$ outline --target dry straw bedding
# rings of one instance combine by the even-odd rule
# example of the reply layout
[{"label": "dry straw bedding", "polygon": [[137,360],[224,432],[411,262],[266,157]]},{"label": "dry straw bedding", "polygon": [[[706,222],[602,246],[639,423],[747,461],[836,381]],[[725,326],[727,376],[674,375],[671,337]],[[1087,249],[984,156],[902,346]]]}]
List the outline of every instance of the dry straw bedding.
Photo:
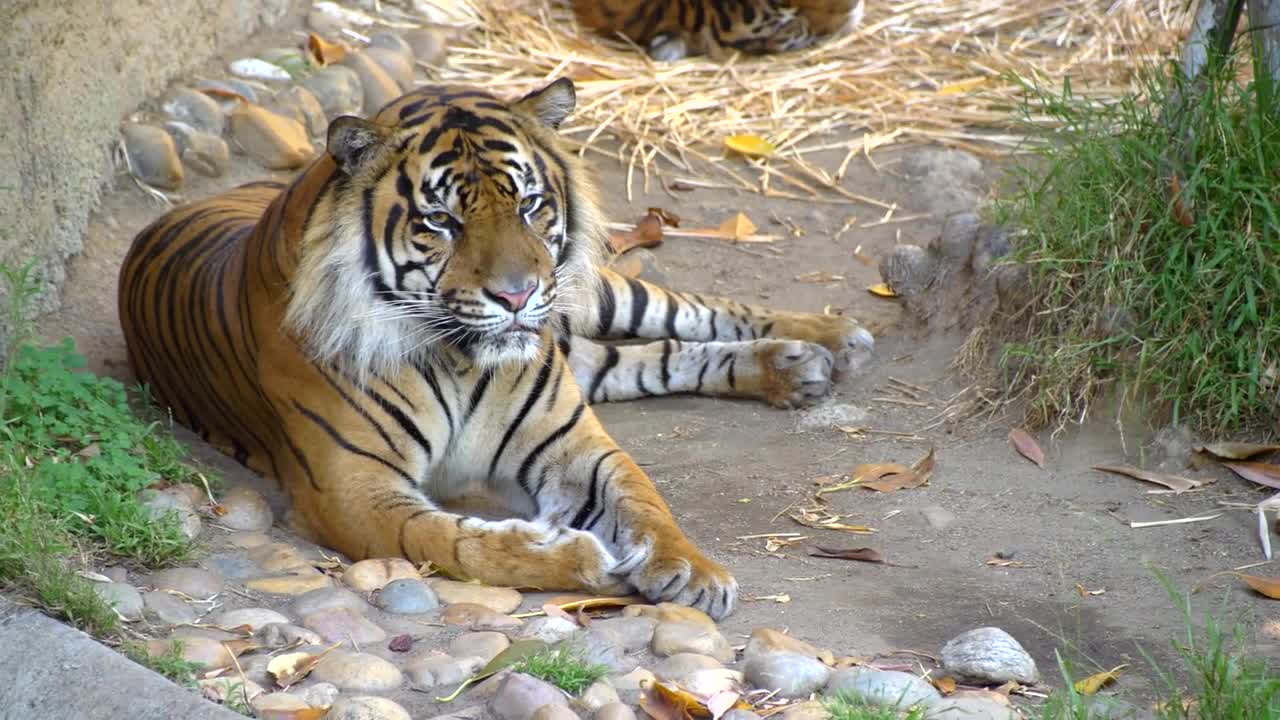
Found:
[{"label": "dry straw bedding", "polygon": [[[854,155],[896,143],[938,142],[990,157],[1014,151],[1023,137],[1016,120],[1022,94],[1011,76],[1059,84],[1068,77],[1077,91],[1104,100],[1130,92],[1134,67],[1172,56],[1189,23],[1182,0],[944,0],[868,1],[855,29],[802,52],[756,59],[737,55],[657,64],[620,39],[606,38],[577,26],[565,0],[414,0],[415,10],[457,27],[446,66],[429,70],[435,80],[481,85],[501,94],[518,95],[562,74],[575,78],[580,106],[565,132],[586,150],[608,151],[629,167],[629,182],[651,182],[657,159],[669,161],[676,176],[715,177],[718,183],[771,194],[846,202],[860,199],[838,189],[843,169]],[[721,147],[725,136],[750,133],[770,140],[779,150],[770,160],[724,160]]]}]

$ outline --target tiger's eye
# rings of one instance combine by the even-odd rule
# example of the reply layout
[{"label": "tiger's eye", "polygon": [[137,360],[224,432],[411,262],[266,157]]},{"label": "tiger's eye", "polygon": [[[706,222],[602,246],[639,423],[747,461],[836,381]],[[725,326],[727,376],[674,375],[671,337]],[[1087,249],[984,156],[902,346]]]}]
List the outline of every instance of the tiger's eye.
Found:
[{"label": "tiger's eye", "polygon": [[526,213],[531,211],[539,204],[540,197],[536,195],[531,195],[521,198],[519,204],[519,211]]},{"label": "tiger's eye", "polygon": [[437,226],[443,227],[449,224],[452,219],[451,215],[449,213],[441,211],[436,211],[426,215],[425,219],[430,223]]}]

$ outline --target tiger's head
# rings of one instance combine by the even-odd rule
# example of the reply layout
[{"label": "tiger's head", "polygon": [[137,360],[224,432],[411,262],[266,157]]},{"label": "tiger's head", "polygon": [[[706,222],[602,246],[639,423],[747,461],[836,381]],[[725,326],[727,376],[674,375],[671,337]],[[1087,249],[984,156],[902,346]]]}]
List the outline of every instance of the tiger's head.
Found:
[{"label": "tiger's head", "polygon": [[427,87],[399,98],[369,120],[344,115],[331,122],[326,150],[332,174],[307,223],[285,321],[318,360],[338,363],[357,376],[389,372],[448,346],[483,368],[533,361],[557,325],[570,323],[595,291],[598,276],[594,269],[605,236],[592,183],[577,158],[563,147],[555,131],[576,105],[572,81],[561,79],[510,104],[474,88]]}]

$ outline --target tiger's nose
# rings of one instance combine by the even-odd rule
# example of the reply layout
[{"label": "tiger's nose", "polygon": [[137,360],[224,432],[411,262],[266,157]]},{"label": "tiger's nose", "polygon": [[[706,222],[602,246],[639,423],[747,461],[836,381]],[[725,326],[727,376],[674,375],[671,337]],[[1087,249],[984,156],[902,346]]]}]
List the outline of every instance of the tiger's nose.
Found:
[{"label": "tiger's nose", "polygon": [[512,313],[518,312],[525,307],[537,286],[536,281],[531,281],[521,290],[485,290],[485,295]]}]

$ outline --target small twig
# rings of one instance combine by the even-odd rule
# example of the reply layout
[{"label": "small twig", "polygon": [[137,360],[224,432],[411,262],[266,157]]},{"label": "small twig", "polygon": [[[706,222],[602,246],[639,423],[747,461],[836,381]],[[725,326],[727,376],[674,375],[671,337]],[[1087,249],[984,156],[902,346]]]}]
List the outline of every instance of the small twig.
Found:
[{"label": "small twig", "polygon": [[1207,521],[1221,517],[1221,513],[1214,515],[1155,521],[1137,522],[1131,521],[1127,524],[1132,528],[1142,528],[1162,526],[1191,523]]}]

